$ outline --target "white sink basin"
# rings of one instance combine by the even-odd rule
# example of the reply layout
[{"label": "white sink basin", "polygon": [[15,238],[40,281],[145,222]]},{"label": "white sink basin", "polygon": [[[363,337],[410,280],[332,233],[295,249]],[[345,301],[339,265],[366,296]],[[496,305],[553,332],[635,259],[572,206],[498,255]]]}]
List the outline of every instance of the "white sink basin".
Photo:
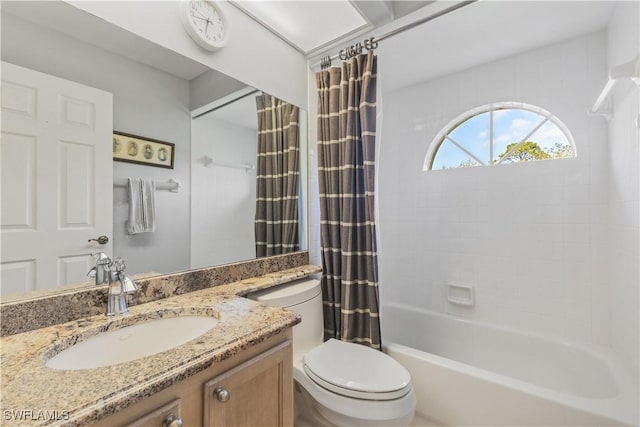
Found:
[{"label": "white sink basin", "polygon": [[72,346],[46,361],[46,366],[53,369],[64,370],[77,370],[108,366],[126,362],[153,355],[187,343],[212,329],[219,322],[217,318],[206,316],[184,316],[155,319],[99,334]]}]

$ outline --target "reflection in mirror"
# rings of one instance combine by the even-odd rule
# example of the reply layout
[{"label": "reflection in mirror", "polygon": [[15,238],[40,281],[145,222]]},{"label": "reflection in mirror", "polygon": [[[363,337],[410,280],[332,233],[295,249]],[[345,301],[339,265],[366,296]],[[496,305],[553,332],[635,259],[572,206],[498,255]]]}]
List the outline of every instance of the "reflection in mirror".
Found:
[{"label": "reflection in mirror", "polygon": [[256,98],[258,113],[258,130],[256,208],[255,230],[256,240],[256,253],[258,257],[283,254],[295,251],[299,249],[298,228],[299,170],[299,108],[268,94],[262,94]]},{"label": "reflection in mirror", "polygon": [[301,144],[307,129],[299,124],[306,121],[306,112],[249,86],[231,95],[195,111],[192,123],[192,164],[191,239],[191,268],[227,263],[235,260],[293,252],[306,245],[306,233],[299,218],[306,215],[306,186],[299,186],[300,176],[306,176],[306,162],[300,162],[301,155],[306,157],[306,144]]},{"label": "reflection in mirror", "polygon": [[[88,191],[88,199],[108,200],[111,208],[97,210],[102,213],[109,212],[109,220],[86,236],[70,238],[76,246],[65,256],[55,252],[59,242],[55,239],[45,242],[52,250],[48,271],[41,270],[41,263],[31,262],[28,253],[10,259],[14,250],[6,247],[4,238],[8,232],[19,235],[18,228],[9,229],[2,223],[2,285],[0,289],[4,302],[7,295],[60,287],[71,283],[89,285],[86,273],[93,265],[92,253],[103,251],[112,257],[119,256],[125,258],[128,274],[161,274],[255,258],[254,222],[256,170],[249,168],[233,168],[214,166],[216,162],[257,166],[257,112],[254,94],[247,99],[253,107],[244,111],[242,120],[255,123],[253,131],[233,129],[232,121],[226,119],[227,127],[218,136],[208,135],[204,129],[199,130],[195,123],[204,123],[211,118],[192,119],[196,112],[210,110],[213,101],[225,105],[239,90],[254,91],[244,83],[139,37],[61,1],[3,1],[1,31],[3,71],[7,62],[112,95],[113,120],[106,135],[96,139],[109,146],[109,153],[92,159],[89,165],[106,164],[112,173],[99,175],[109,179],[102,185],[93,179],[75,181]],[[27,202],[24,213],[39,218],[55,217],[59,211],[37,212],[42,189],[19,185],[49,181],[59,184],[59,180],[48,178],[45,159],[6,155],[5,132],[11,117],[3,104],[2,125],[3,162],[13,162],[32,175],[23,174],[20,182],[2,179],[2,221],[9,217],[4,210],[12,204],[5,198],[17,195]],[[175,144],[173,169],[111,161],[112,130]],[[155,192],[156,232],[129,235],[127,231],[129,208],[127,187],[121,184],[131,177],[154,181],[162,185],[176,179],[181,184],[179,193],[159,189]],[[300,210],[299,249],[306,249],[306,212]],[[306,191],[306,161],[301,161],[299,190]],[[80,147],[72,132],[57,139],[65,141],[65,147]],[[300,138],[300,159],[306,159],[306,138]],[[306,136],[306,116],[301,111],[300,134]],[[111,240],[104,245],[89,239],[107,235]],[[74,113],[77,104],[70,102],[66,113]],[[36,230],[45,223],[39,219],[32,227]],[[235,109],[233,103],[218,112]],[[306,203],[299,199],[299,205],[306,209]],[[31,246],[22,240],[21,246]]]}]

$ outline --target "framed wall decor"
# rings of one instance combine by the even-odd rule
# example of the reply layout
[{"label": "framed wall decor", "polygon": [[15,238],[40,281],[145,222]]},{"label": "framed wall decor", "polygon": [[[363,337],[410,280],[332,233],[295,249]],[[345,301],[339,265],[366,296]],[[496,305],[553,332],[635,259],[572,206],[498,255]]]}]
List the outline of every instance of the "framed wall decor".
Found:
[{"label": "framed wall decor", "polygon": [[114,131],[113,134],[113,161],[119,161],[173,169],[174,165],[174,144],[140,136]]}]

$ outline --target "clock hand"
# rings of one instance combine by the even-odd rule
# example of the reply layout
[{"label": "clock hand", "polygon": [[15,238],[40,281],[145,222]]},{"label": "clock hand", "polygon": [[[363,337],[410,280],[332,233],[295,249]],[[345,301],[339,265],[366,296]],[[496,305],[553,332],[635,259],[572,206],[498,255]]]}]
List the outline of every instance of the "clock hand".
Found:
[{"label": "clock hand", "polygon": [[197,10],[193,10],[192,8],[191,12],[192,12],[192,16],[196,16],[194,15],[193,15],[194,13],[198,13],[200,15],[200,19],[209,19],[199,11]]},{"label": "clock hand", "polygon": [[198,16],[192,15],[190,15],[194,18],[195,18],[205,21],[209,22],[209,19],[207,18],[202,18]]}]

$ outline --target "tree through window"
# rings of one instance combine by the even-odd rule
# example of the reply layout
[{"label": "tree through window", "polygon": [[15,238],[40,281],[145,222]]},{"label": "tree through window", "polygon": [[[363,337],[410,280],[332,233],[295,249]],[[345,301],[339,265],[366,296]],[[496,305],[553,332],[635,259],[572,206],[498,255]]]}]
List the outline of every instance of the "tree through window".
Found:
[{"label": "tree through window", "polygon": [[436,137],[430,147],[425,160],[424,170],[430,170],[493,165],[575,157],[576,151],[572,136],[567,128],[557,117],[538,107],[521,103],[506,102],[486,105],[467,112],[450,122]]}]

